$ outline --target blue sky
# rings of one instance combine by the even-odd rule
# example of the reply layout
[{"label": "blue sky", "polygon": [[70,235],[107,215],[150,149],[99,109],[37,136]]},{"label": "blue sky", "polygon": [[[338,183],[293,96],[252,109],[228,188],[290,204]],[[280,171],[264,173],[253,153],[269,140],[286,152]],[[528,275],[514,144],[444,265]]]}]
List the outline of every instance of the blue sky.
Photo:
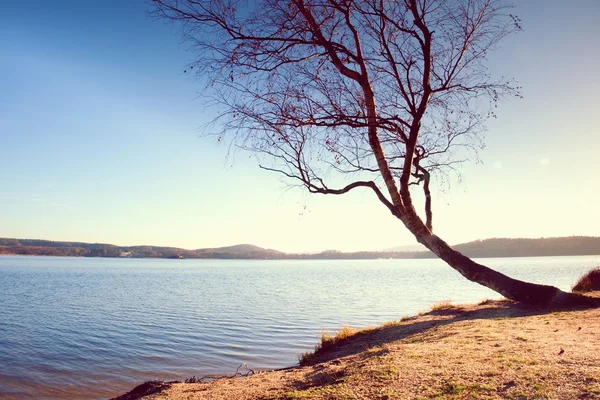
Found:
[{"label": "blue sky", "polygon": [[[309,195],[299,190],[288,190],[279,177],[259,169],[252,155],[239,152],[227,158],[228,148],[198,134],[213,113],[199,97],[204,85],[182,73],[186,63],[193,58],[174,27],[148,17],[148,3],[141,1],[25,1],[1,3],[0,19],[0,179],[0,237],[12,237],[113,243],[122,245],[147,244],[195,248],[247,243],[288,251],[310,251],[327,249],[366,250],[414,244],[415,240],[367,191],[332,197]],[[516,2],[516,13],[522,18],[525,31],[506,40],[491,59],[493,70],[515,77],[523,87],[525,99],[502,102],[497,120],[491,121],[481,164],[465,165],[463,182],[436,194],[433,205],[436,233],[451,243],[491,237],[541,237],[571,235],[600,235],[599,187],[600,131],[600,4],[597,0],[554,1],[525,0]]]}]

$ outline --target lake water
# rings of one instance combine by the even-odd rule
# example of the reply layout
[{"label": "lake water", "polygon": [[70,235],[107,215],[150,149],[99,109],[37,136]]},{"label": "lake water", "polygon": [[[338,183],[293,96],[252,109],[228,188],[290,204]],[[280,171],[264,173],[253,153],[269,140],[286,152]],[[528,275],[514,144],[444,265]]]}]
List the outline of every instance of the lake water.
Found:
[{"label": "lake water", "polygon": [[[106,398],[122,394],[145,380],[183,380],[194,375],[234,372],[240,364],[246,363],[252,368],[278,368],[296,364],[298,354],[313,348],[323,330],[336,330],[342,326],[361,327],[377,324],[428,309],[433,303],[449,299],[454,303],[474,302],[487,298],[499,298],[494,292],[467,281],[439,260],[279,260],[263,261],[127,259],[28,257],[2,256],[0,262],[0,399],[84,399]],[[600,263],[600,256],[482,259],[478,261],[520,279],[549,284],[568,290],[583,273]]]}]

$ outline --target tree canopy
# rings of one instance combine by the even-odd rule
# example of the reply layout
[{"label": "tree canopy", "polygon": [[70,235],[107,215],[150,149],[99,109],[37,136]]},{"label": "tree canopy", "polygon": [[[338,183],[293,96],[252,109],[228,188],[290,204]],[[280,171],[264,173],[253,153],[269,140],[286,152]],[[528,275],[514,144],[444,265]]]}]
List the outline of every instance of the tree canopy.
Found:
[{"label": "tree canopy", "polygon": [[[464,148],[475,149],[481,146],[485,120],[491,116],[497,101],[504,95],[519,95],[518,87],[504,77],[493,78],[486,65],[486,56],[507,35],[520,29],[518,18],[509,13],[510,7],[499,0],[415,1],[217,1],[166,1],[157,1],[160,15],[183,23],[185,36],[193,45],[198,58],[188,69],[206,76],[219,104],[227,106],[218,121],[221,135],[234,134],[240,146],[272,156],[262,167],[282,173],[314,193],[340,194],[357,187],[370,187],[394,215],[398,205],[412,206],[409,187],[419,185],[425,190],[428,227],[432,228],[429,186],[431,173],[444,171],[465,160]],[[336,182],[335,173],[352,176],[353,181],[343,187],[331,187],[328,178]]]}]

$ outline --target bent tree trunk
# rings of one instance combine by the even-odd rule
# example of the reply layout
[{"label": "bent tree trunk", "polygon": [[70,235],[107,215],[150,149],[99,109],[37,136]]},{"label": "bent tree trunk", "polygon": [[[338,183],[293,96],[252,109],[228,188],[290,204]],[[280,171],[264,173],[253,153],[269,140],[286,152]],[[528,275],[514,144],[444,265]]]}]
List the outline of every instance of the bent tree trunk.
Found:
[{"label": "bent tree trunk", "polygon": [[512,278],[490,268],[475,262],[468,257],[457,251],[440,238],[432,233],[423,223],[419,217],[414,213],[411,218],[401,218],[405,225],[415,236],[417,240],[464,277],[469,280],[489,288],[509,299],[529,305],[557,307],[588,306],[600,306],[600,298],[594,298],[574,293],[565,292],[553,286],[531,283]]}]

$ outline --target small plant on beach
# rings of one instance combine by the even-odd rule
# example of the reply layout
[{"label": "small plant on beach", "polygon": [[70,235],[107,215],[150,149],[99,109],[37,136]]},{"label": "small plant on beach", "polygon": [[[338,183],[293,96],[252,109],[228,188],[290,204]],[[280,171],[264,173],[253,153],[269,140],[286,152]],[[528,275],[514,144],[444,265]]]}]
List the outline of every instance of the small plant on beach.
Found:
[{"label": "small plant on beach", "polygon": [[450,299],[448,299],[443,301],[435,303],[431,306],[430,311],[440,311],[450,309],[454,307],[452,304]]},{"label": "small plant on beach", "polygon": [[347,326],[344,326],[333,335],[328,332],[322,332],[321,337],[321,341],[316,350],[329,350],[333,348],[338,344],[344,340],[352,336],[358,332],[357,330],[354,330]]},{"label": "small plant on beach", "polygon": [[581,292],[600,291],[600,267],[595,267],[597,268],[591,270],[581,277],[572,290],[575,292]]},{"label": "small plant on beach", "polygon": [[340,330],[336,332],[335,336],[332,336],[326,335],[327,339],[333,341],[334,343],[347,338],[353,335],[358,331],[354,330],[348,326],[343,326]]},{"label": "small plant on beach", "polygon": [[449,395],[455,396],[458,395],[463,392],[466,388],[466,386],[451,382],[446,382],[448,383],[445,383],[441,390],[436,393],[434,397],[434,398],[438,398],[443,397]]},{"label": "small plant on beach", "polygon": [[358,332],[358,330],[354,330],[347,326],[344,326],[333,335],[326,331],[321,332],[321,340],[315,347],[314,352],[306,352],[299,355],[299,361],[300,365],[305,365],[310,362],[314,359],[317,352],[322,351],[327,351],[332,349],[341,342],[346,339],[352,336]]},{"label": "small plant on beach", "polygon": [[[301,366],[308,365],[315,357],[315,352],[313,351],[305,351],[307,352],[300,353],[298,356],[299,365]],[[316,349],[315,347],[315,351],[317,351]]]}]

